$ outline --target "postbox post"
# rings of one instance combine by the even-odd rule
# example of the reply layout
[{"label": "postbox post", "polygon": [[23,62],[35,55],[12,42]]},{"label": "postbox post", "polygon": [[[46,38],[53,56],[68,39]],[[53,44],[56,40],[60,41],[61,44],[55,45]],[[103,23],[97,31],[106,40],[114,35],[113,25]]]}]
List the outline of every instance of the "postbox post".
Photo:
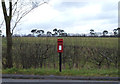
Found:
[{"label": "postbox post", "polygon": [[63,39],[59,39],[57,40],[58,44],[57,47],[57,51],[59,54],[59,71],[62,72],[62,58],[63,46]]},{"label": "postbox post", "polygon": [[59,56],[59,71],[62,72],[62,66],[61,68],[62,64],[62,56],[61,55],[62,53],[60,51]]}]

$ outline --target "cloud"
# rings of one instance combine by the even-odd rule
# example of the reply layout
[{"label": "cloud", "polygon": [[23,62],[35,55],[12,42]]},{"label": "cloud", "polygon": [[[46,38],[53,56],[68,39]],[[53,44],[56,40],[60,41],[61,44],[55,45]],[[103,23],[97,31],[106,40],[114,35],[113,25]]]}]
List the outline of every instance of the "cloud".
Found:
[{"label": "cloud", "polygon": [[59,11],[53,9],[53,8],[46,4],[43,5],[34,10],[25,17],[24,20],[28,21],[29,22],[34,24],[35,23],[42,22],[46,22],[50,20],[51,20],[56,17],[57,14],[58,16]]},{"label": "cloud", "polygon": [[54,28],[63,29],[67,32],[72,33],[85,33],[89,32],[90,29],[94,29],[97,31],[103,31],[104,29],[109,30],[109,31],[115,29],[113,28],[117,28],[118,22],[118,7],[117,3],[118,4],[117,0],[96,1],[86,0],[82,1],[80,0],[74,1],[76,0],[50,0],[48,4],[45,4],[37,8],[30,13],[21,21],[22,23],[22,25],[21,26],[17,26],[18,30],[20,27],[21,31],[20,33],[30,33],[31,30],[35,28],[42,29],[46,31],[52,31]]}]

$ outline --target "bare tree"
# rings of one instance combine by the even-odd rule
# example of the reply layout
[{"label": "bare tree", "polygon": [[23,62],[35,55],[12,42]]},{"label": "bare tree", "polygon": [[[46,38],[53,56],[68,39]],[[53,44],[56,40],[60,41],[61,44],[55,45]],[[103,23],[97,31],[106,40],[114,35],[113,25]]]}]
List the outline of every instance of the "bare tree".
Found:
[{"label": "bare tree", "polygon": [[49,31],[47,31],[47,36],[52,36],[52,33]]},{"label": "bare tree", "polygon": [[31,29],[31,33],[33,33],[33,36],[37,31],[37,29],[33,29],[32,31]]},{"label": "bare tree", "polygon": [[[18,23],[20,23],[21,19],[26,16],[27,14],[29,14],[30,12],[39,6],[43,5],[44,3],[47,3],[47,2],[44,2],[44,0],[42,1],[41,0],[38,0],[38,1],[33,1],[33,0],[30,1],[28,2],[26,2],[22,0],[16,0],[19,1],[19,2],[16,3],[20,3],[15,5],[14,12],[13,12],[14,17],[13,18],[14,20],[13,21],[15,22],[13,23],[13,27],[12,27],[12,35],[15,28],[16,28],[17,25],[18,25]],[[40,1],[41,1],[41,2]]]},{"label": "bare tree", "polygon": [[[12,36],[13,32],[17,25],[23,17],[24,17],[34,9],[39,6],[45,3],[47,2],[45,2],[38,4],[38,2],[35,6],[35,3],[32,1],[32,6],[31,7],[31,3],[26,2],[22,0],[12,0],[4,1],[6,0],[1,0],[2,7],[4,18],[6,29],[7,44],[7,49],[6,62],[5,67],[7,68],[11,68],[13,67],[12,58]],[[9,3],[9,7],[7,8],[6,4]],[[33,4],[34,3],[34,6]]]},{"label": "bare tree", "polygon": [[107,36],[105,35],[108,34],[108,31],[106,30],[103,31],[103,36]]},{"label": "bare tree", "polygon": [[9,14],[7,14],[7,11],[6,4],[4,0],[2,0],[2,8],[4,16],[5,23],[6,27],[6,31],[7,43],[7,50],[6,63],[5,67],[8,68],[9,68],[13,67],[12,58],[12,38],[11,27],[10,29],[11,25],[12,11],[12,0],[9,0]]},{"label": "bare tree", "polygon": [[114,32],[114,36],[117,36],[117,29],[114,29],[113,32]]},{"label": "bare tree", "polygon": [[40,30],[40,33],[43,34],[44,34],[44,30]]},{"label": "bare tree", "polygon": [[52,32],[56,32],[53,34],[57,35],[58,33],[56,28],[52,30],[54,31]]},{"label": "bare tree", "polygon": [[37,30],[38,35],[39,33],[38,37],[39,37],[44,34],[44,30]]},{"label": "bare tree", "polygon": [[59,36],[62,36],[62,33],[65,31],[61,29],[60,28],[57,32],[59,33]]},{"label": "bare tree", "polygon": [[95,36],[94,30],[92,29],[90,29],[90,32],[91,36]]}]

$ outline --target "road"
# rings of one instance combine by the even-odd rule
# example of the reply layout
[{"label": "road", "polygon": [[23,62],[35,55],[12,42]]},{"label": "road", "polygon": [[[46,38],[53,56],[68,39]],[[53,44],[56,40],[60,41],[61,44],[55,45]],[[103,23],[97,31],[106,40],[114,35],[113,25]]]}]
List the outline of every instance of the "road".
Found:
[{"label": "road", "polygon": [[118,81],[102,81],[88,80],[47,80],[33,79],[2,79],[2,81],[3,83],[1,84],[120,84]]}]

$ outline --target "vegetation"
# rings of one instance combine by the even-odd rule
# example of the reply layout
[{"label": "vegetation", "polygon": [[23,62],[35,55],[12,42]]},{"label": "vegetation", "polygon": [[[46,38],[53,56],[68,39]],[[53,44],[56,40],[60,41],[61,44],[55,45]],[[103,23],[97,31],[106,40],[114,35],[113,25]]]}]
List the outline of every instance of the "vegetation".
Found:
[{"label": "vegetation", "polygon": [[[31,69],[29,68],[38,69],[36,68],[42,69],[46,68],[53,69],[57,70],[59,66],[58,65],[59,59],[57,51],[57,39],[60,38],[63,38],[64,44],[64,51],[62,54],[62,68],[65,70],[71,70],[75,69],[79,70],[84,69],[90,69],[88,70],[94,69],[98,70],[99,69],[107,69],[107,70],[115,68],[117,71],[118,65],[118,59],[117,55],[118,47],[118,40],[117,38],[113,38],[91,37],[58,37],[58,38],[52,37],[20,37],[15,37],[11,40],[13,40],[13,45],[12,50],[13,66],[18,69]],[[3,58],[2,56],[3,62],[3,68],[5,69],[8,67],[4,66],[6,63],[6,57],[5,59],[6,53],[6,38],[3,38],[3,53],[2,51]]]},{"label": "vegetation", "polygon": [[90,70],[86,69],[78,69],[80,70],[76,69],[78,70],[74,69],[70,70],[69,69],[65,69],[61,72],[60,72],[56,69],[51,69],[47,68],[41,69],[42,68],[33,69],[35,68],[25,69],[11,68],[12,69],[7,69],[3,70],[3,75],[4,73],[11,74],[25,74],[29,75],[27,74],[32,75],[55,75],[59,76],[57,75],[64,76],[90,76],[88,77],[93,76],[104,76],[109,77],[107,76],[112,77],[118,77],[118,70],[116,69],[108,69],[110,70],[106,69],[88,69]]}]

